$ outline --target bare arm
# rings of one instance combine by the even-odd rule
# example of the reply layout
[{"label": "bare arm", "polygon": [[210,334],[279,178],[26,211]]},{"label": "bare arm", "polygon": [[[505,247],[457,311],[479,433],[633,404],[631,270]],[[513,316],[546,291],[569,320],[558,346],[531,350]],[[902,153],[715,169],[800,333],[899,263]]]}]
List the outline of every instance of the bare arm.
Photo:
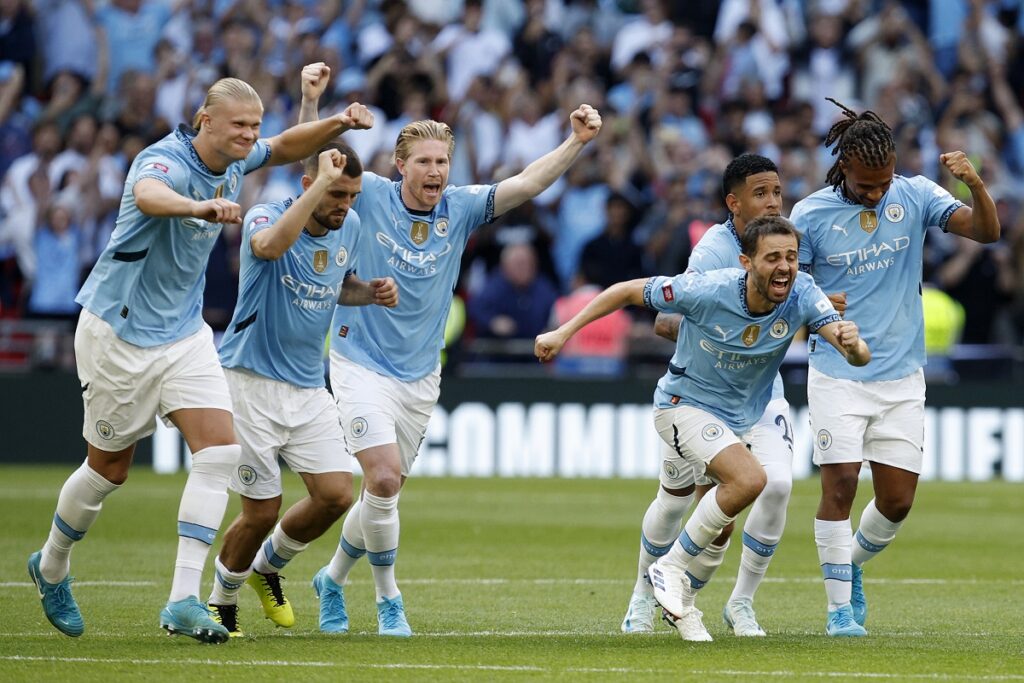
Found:
[{"label": "bare arm", "polygon": [[657,336],[661,337],[673,342],[677,341],[679,329],[683,316],[678,314],[659,312],[656,317],[655,324],[655,332]]},{"label": "bare arm", "polygon": [[339,305],[351,306],[378,305],[389,308],[397,306],[399,299],[399,294],[397,286],[393,278],[376,278],[364,282],[354,275],[350,275],[345,278],[338,300]]},{"label": "bare arm", "polygon": [[318,62],[304,66],[300,74],[301,86],[301,101],[298,120],[300,124],[319,120],[318,109],[318,102],[326,87],[331,74],[330,67],[322,62]]},{"label": "bare arm", "polygon": [[499,216],[535,197],[553,184],[572,164],[578,157],[586,144],[590,142],[598,133],[601,127],[601,117],[597,110],[584,103],[570,115],[573,132],[559,147],[531,163],[520,173],[501,182],[497,185],[494,202],[495,216]]},{"label": "bare arm", "polygon": [[193,217],[216,223],[239,223],[241,219],[241,210],[238,204],[222,198],[199,201],[193,200],[175,192],[172,188],[159,180],[152,178],[145,178],[134,184],[133,191],[137,206],[143,214],[154,217]]},{"label": "bare arm", "polygon": [[971,192],[973,207],[962,207],[953,213],[948,222],[947,231],[981,243],[989,243],[999,240],[1001,228],[995,203],[973,165],[962,151],[940,154],[940,161],[956,178],[965,183]]},{"label": "bare arm", "polygon": [[644,287],[650,278],[641,278],[615,284],[603,291],[568,321],[555,330],[539,335],[535,342],[535,354],[541,362],[547,362],[554,359],[567,341],[577,332],[588,324],[628,305],[642,306]]},{"label": "bare arm", "polygon": [[374,115],[364,106],[353,102],[342,112],[326,119],[298,124],[269,139],[272,155],[268,165],[282,165],[301,160],[313,154],[321,147],[347,130],[372,128]]},{"label": "bare arm", "polygon": [[834,346],[846,359],[850,365],[858,367],[868,364],[871,358],[870,350],[864,341],[860,337],[857,325],[851,321],[844,320],[827,324],[816,332]]}]

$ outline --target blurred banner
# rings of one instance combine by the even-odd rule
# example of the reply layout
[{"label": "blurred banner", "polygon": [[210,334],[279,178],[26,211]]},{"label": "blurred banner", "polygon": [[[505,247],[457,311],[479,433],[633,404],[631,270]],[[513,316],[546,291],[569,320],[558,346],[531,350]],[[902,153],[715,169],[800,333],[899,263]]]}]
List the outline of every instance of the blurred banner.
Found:
[{"label": "blurred banner", "polygon": [[[654,380],[559,380],[540,377],[513,379],[456,378],[443,380],[440,403],[431,421],[414,470],[415,476],[506,477],[621,477],[656,478],[660,464],[660,440],[653,428],[650,403]],[[929,386],[923,479],[982,481],[1000,477],[1010,481],[1024,481],[1024,392],[1015,382]],[[74,463],[83,460],[85,451],[81,435],[82,406],[76,377],[63,373],[0,376],[0,413],[3,425],[0,463]],[[176,431],[165,429],[161,422],[154,437],[141,442],[134,461],[171,473],[188,466],[188,452]],[[805,387],[791,383],[787,388],[792,406],[795,478],[813,475]]]}]

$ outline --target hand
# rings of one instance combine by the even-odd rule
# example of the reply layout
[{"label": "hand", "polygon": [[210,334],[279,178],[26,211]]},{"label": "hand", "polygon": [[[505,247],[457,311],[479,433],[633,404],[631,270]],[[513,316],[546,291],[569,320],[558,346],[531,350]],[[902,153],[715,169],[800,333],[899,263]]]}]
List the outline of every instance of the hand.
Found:
[{"label": "hand", "polygon": [[585,144],[591,141],[597,135],[601,128],[602,122],[599,112],[594,108],[587,104],[583,104],[570,115],[570,121],[574,134],[581,142]]},{"label": "hand", "polygon": [[394,279],[390,277],[384,278],[374,278],[368,283],[373,291],[373,304],[389,308],[394,308],[399,303],[399,291]]},{"label": "hand", "polygon": [[374,117],[367,107],[358,103],[352,103],[341,113],[337,115],[339,118],[345,130],[362,130],[372,128],[374,121]]},{"label": "hand", "polygon": [[847,299],[845,291],[826,295],[833,305],[835,309],[840,316],[844,316],[847,306]]},{"label": "hand", "polygon": [[324,62],[316,62],[303,67],[300,75],[301,83],[301,94],[303,100],[312,101],[317,101],[323,94],[330,78],[331,70]]},{"label": "hand", "polygon": [[242,219],[242,215],[241,208],[238,204],[222,198],[218,198],[196,202],[191,216],[205,220],[211,223],[241,223]]},{"label": "hand", "polygon": [[955,177],[969,187],[973,188],[980,181],[980,177],[973,165],[964,152],[960,151],[955,151],[950,153],[945,153],[940,155],[940,161],[950,172]]},{"label": "hand", "polygon": [[557,356],[566,341],[559,329],[536,336],[534,354],[542,363],[551,361]]},{"label": "hand", "polygon": [[837,341],[848,353],[853,354],[859,349],[860,343],[859,331],[857,325],[851,321],[841,321],[837,323],[836,334]]},{"label": "hand", "polygon": [[342,175],[343,170],[347,161],[347,156],[342,154],[336,149],[329,149],[320,153],[318,157],[318,171],[317,180],[323,183],[324,187],[329,186],[339,179]]}]

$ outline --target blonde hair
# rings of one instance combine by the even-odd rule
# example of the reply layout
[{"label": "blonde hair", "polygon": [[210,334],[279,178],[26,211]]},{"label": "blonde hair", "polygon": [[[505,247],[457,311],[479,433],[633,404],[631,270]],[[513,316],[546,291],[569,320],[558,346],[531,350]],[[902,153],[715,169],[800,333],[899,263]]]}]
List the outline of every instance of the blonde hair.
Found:
[{"label": "blonde hair", "polygon": [[192,125],[197,131],[200,127],[202,115],[211,107],[221,103],[234,101],[243,102],[247,101],[257,103],[262,107],[262,102],[257,92],[246,82],[236,78],[222,78],[211,85],[202,104],[194,115]]},{"label": "blonde hair", "polygon": [[400,159],[404,161],[408,159],[413,144],[423,140],[436,140],[447,143],[447,151],[450,160],[454,152],[455,144],[455,138],[451,129],[447,124],[432,120],[421,120],[407,124],[399,133],[392,159],[393,163]]}]

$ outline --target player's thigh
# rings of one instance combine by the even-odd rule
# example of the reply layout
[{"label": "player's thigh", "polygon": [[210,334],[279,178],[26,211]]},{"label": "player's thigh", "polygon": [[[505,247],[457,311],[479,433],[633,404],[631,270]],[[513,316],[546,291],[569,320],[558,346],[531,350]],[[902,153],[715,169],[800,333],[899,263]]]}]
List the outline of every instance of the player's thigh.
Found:
[{"label": "player's thigh", "polygon": [[788,401],[777,399],[770,402],[761,418],[744,437],[754,456],[764,467],[770,478],[782,477],[792,480],[793,434]]},{"label": "player's thigh", "polygon": [[75,347],[78,374],[82,390],[84,408],[83,437],[94,448],[108,453],[123,452],[141,439],[155,431],[155,418],[158,408],[161,373],[160,348],[137,347],[118,338],[109,324],[88,311],[83,310],[76,330]]},{"label": "player's thigh", "polygon": [[877,409],[869,392],[864,390],[864,383],[833,378],[811,368],[808,377],[808,405],[811,430],[814,437],[813,452],[813,462],[819,466],[843,463],[860,463],[864,458],[864,437],[870,418]]},{"label": "player's thigh", "polygon": [[677,455],[691,465],[696,476],[707,473],[708,464],[723,450],[733,444],[739,444],[740,440],[724,422],[710,413],[692,406],[681,405],[673,408],[655,408],[654,415],[655,427],[662,439]]},{"label": "player's thigh", "polygon": [[865,434],[865,459],[911,472],[920,475],[923,463],[925,401],[925,383],[922,370],[909,376],[895,381],[872,383],[880,410],[878,416],[870,421]]},{"label": "player's thigh", "polygon": [[426,433],[430,418],[439,398],[440,384],[440,370],[415,382],[401,383],[396,382],[395,389],[403,392],[404,396],[396,417],[396,429],[400,455],[402,462],[402,475],[407,477],[410,473]]},{"label": "player's thigh", "polygon": [[209,326],[204,325],[197,333],[166,348],[167,366],[161,384],[159,410],[162,415],[180,429],[193,454],[207,447],[235,443],[235,437],[232,427],[232,400],[223,369],[220,364]]},{"label": "player's thigh", "polygon": [[241,455],[229,483],[229,488],[246,498],[265,501],[282,495],[281,471],[278,461],[278,450],[288,441],[288,429],[274,417],[278,398],[268,385],[269,380],[262,380],[253,374],[235,370],[226,370],[226,381],[234,398],[234,428],[241,450]]}]

